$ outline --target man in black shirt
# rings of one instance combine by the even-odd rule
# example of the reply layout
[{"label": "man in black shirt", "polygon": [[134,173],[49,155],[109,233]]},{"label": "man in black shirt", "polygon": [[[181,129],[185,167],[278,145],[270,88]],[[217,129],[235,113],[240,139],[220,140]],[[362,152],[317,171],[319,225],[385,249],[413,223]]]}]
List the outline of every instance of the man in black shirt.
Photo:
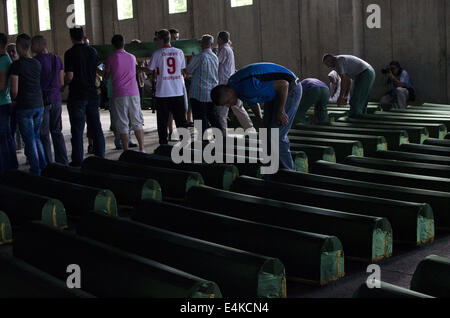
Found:
[{"label": "man in black shirt", "polygon": [[76,167],[80,166],[84,158],[83,138],[85,123],[87,123],[88,129],[93,140],[94,154],[100,157],[105,157],[105,141],[100,120],[99,109],[99,100],[95,84],[98,61],[98,56],[95,49],[83,43],[84,36],[84,32],[82,28],[71,28],[70,35],[74,46],[66,52],[64,57],[65,63],[65,86],[69,85],[68,108],[71,126],[72,138],[72,161],[71,165]]},{"label": "man in black shirt", "polygon": [[42,143],[40,139],[40,127],[42,123],[44,112],[44,108],[41,87],[40,88],[41,66],[39,62],[31,57],[31,39],[27,34],[22,34],[17,37],[16,44],[18,53],[20,57],[19,60],[15,61],[11,67],[10,73],[11,75],[11,96],[16,102],[16,120],[25,145],[25,153],[30,164],[30,172],[34,175],[40,175],[42,170],[47,164]]}]

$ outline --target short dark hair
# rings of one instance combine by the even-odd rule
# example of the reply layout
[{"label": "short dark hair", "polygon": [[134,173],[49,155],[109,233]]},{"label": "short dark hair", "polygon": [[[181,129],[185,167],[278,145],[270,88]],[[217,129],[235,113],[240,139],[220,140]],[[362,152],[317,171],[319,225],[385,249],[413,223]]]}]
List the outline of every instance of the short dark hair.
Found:
[{"label": "short dark hair", "polygon": [[111,42],[113,46],[117,49],[123,49],[125,41],[123,36],[119,34],[117,34],[113,36]]},{"label": "short dark hair", "polygon": [[80,42],[82,41],[85,35],[84,36],[84,31],[82,27],[75,27],[70,29],[70,35],[73,40]]},{"label": "short dark hair", "polygon": [[218,34],[218,38],[227,43],[231,42],[230,41],[230,33],[226,31],[223,31]]},{"label": "short dark hair", "polygon": [[233,88],[229,85],[219,85],[214,88],[213,88],[211,92],[211,96],[212,102],[216,105],[222,106],[220,104],[220,101],[222,98],[227,89]]},{"label": "short dark hair", "polygon": [[327,53],[329,54],[326,54],[323,56],[323,60],[321,61],[325,62],[326,59],[330,57],[334,58],[335,56],[331,54]]},{"label": "short dark hair", "polygon": [[169,32],[171,35],[174,34],[179,34],[180,32],[176,29],[170,29]]},{"label": "short dark hair", "polygon": [[2,33],[0,33],[0,47],[4,49],[5,48],[6,48],[8,42],[8,38],[6,34]]},{"label": "short dark hair", "polygon": [[170,32],[166,29],[164,29],[157,32],[157,38],[161,40],[163,40],[164,43],[169,43],[171,38],[170,37]]},{"label": "short dark hair", "polygon": [[41,35],[37,35],[32,38],[32,43],[34,43],[38,42],[44,46],[45,48],[47,45],[47,41],[45,37]]},{"label": "short dark hair", "polygon": [[16,41],[16,45],[24,50],[28,51],[31,47],[31,38],[29,35],[25,34],[21,34],[17,37]]}]

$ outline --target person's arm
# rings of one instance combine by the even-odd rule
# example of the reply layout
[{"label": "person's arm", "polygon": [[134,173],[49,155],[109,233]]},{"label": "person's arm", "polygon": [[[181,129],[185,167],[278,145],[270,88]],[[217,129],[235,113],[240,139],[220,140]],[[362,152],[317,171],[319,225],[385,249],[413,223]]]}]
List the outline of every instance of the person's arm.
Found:
[{"label": "person's arm", "polygon": [[189,74],[193,74],[195,71],[200,65],[201,59],[200,60],[199,56],[194,56],[193,58],[187,66],[186,68],[186,72]]},{"label": "person's arm", "polygon": [[339,74],[341,78],[341,90],[340,95],[337,102],[338,106],[342,106],[347,105],[347,98],[349,94],[351,89],[352,81],[350,77],[349,77],[345,74]]},{"label": "person's arm", "polygon": [[11,75],[10,93],[12,99],[15,100],[18,94],[18,85],[19,79],[18,75]]},{"label": "person's arm", "polygon": [[8,73],[5,71],[0,71],[0,92],[2,92],[6,90],[8,81]]},{"label": "person's arm", "polygon": [[289,123],[289,118],[285,111],[285,108],[288,96],[289,86],[289,82],[288,82],[284,80],[276,80],[278,81],[274,81],[274,88],[277,95],[277,97],[275,103],[277,106],[277,123],[282,126],[287,126]]},{"label": "person's arm", "polygon": [[395,85],[395,86],[399,87],[406,88],[407,84],[406,85],[407,79],[407,74],[406,76],[403,72],[402,74],[400,78],[401,79],[397,79],[392,72],[388,74],[390,75],[389,76],[392,81]]}]

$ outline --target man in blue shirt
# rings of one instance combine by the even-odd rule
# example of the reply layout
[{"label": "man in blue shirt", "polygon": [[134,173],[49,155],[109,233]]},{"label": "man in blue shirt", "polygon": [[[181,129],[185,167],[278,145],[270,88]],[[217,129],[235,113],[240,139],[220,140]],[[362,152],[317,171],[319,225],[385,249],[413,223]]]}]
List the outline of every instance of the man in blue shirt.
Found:
[{"label": "man in blue shirt", "polygon": [[412,85],[410,79],[408,72],[402,68],[399,62],[395,61],[390,63],[390,72],[385,73],[388,77],[387,84],[390,85],[392,90],[386,95],[381,98],[381,104],[388,104],[397,103],[400,109],[405,110],[407,106],[408,101],[415,99],[412,93],[414,90]]},{"label": "man in blue shirt", "polygon": [[[290,143],[288,137],[288,133],[292,125],[302,97],[302,87],[296,75],[285,67],[276,64],[268,63],[258,63],[247,66],[236,73],[230,78],[228,85],[220,85],[214,88],[211,94],[213,102],[217,105],[231,107],[237,104],[238,99],[248,103],[264,103],[264,122],[265,128],[278,128],[280,132],[280,162],[281,168],[295,170],[294,164],[290,150]],[[255,114],[259,120],[263,120],[261,114]]]}]

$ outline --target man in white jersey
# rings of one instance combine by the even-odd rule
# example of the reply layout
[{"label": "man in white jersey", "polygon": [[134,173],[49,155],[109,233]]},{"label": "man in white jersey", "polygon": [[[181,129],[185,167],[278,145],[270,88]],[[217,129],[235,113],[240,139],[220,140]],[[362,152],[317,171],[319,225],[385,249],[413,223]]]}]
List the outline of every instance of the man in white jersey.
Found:
[{"label": "man in white jersey", "polygon": [[184,85],[184,77],[186,65],[184,54],[182,50],[172,47],[170,41],[171,38],[169,30],[162,30],[158,32],[157,38],[160,49],[153,54],[148,69],[156,72],[157,80],[156,90],[157,118],[159,141],[161,145],[168,144],[168,134],[167,125],[169,118],[169,114],[172,113],[177,127],[187,128],[188,125],[185,114],[185,105],[184,96],[185,92]]}]

